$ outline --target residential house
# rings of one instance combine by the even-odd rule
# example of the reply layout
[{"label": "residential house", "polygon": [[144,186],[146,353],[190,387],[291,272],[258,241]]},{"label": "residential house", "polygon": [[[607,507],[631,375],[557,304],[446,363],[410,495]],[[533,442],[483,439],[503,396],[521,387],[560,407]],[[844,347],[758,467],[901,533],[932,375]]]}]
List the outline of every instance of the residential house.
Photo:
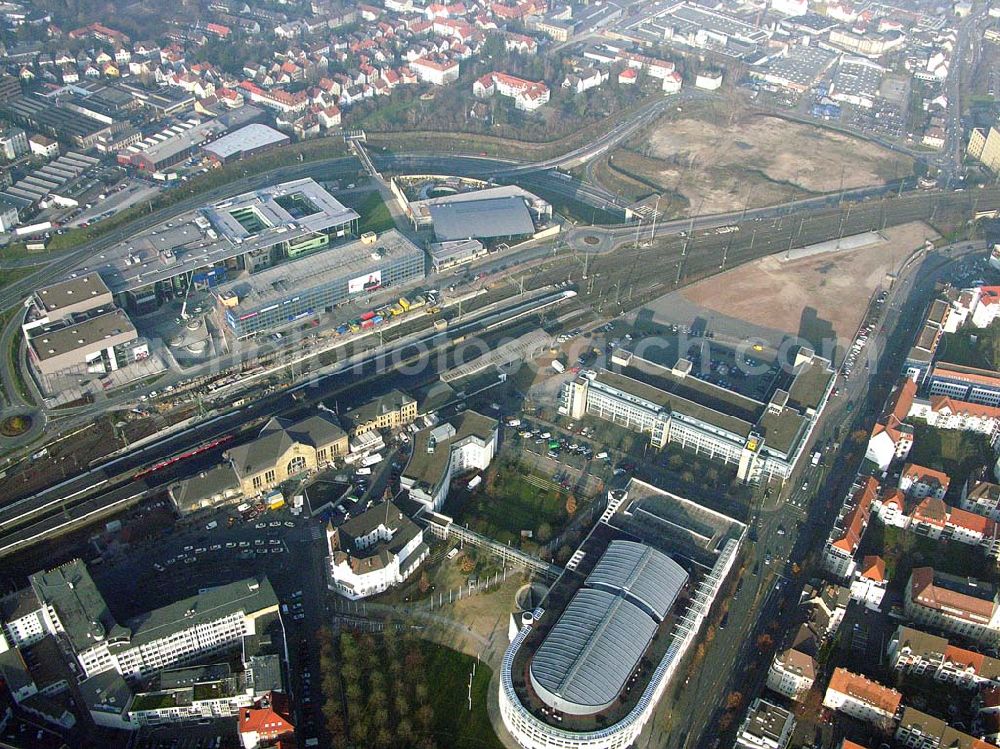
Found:
[{"label": "residential house", "polygon": [[258,747],[272,746],[284,739],[294,738],[294,726],[291,719],[292,713],[291,706],[287,696],[279,692],[272,692],[260,698],[252,707],[241,708],[237,720],[237,727],[243,749],[258,749]]},{"label": "residential house", "polygon": [[892,667],[904,672],[930,676],[937,681],[955,685],[961,688],[971,690],[986,687],[1000,687],[1000,660],[978,653],[951,645],[947,638],[930,634],[904,625],[899,625],[888,645],[887,652]]},{"label": "residential house", "polygon": [[354,409],[349,410],[343,415],[351,436],[355,437],[369,431],[404,427],[414,422],[417,417],[417,400],[397,389],[393,389],[387,393],[377,397]]},{"label": "residential house", "polygon": [[900,474],[898,487],[910,497],[921,498],[929,496],[939,499],[944,499],[950,484],[950,477],[943,472],[913,463],[907,463]]},{"label": "residential house", "polygon": [[866,451],[866,458],[874,462],[884,472],[894,459],[905,459],[913,445],[913,428],[905,422],[909,415],[917,389],[916,383],[911,378],[905,378],[897,387],[890,398],[888,410],[873,428]]},{"label": "residential house", "polygon": [[942,720],[907,706],[903,711],[895,735],[895,740],[909,749],[990,749],[993,745],[949,726]]},{"label": "residential house", "polygon": [[872,509],[872,504],[878,494],[879,484],[873,477],[866,477],[848,497],[829,537],[824,551],[823,562],[824,569],[835,577],[846,580],[852,578],[856,567],[855,556],[869,521]]},{"label": "residential house", "polygon": [[861,565],[857,570],[851,585],[851,598],[864,604],[869,609],[878,610],[884,597],[888,581],[885,562],[881,557],[874,555],[869,555],[864,557]]}]

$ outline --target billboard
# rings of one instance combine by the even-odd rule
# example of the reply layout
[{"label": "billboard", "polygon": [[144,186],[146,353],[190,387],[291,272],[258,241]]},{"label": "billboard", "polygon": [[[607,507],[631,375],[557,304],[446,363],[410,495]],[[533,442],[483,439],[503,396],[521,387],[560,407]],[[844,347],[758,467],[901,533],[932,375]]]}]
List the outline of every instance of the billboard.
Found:
[{"label": "billboard", "polygon": [[348,293],[353,294],[365,291],[372,291],[379,288],[382,282],[382,276],[381,271],[376,271],[367,275],[355,278],[349,281],[348,286]]}]

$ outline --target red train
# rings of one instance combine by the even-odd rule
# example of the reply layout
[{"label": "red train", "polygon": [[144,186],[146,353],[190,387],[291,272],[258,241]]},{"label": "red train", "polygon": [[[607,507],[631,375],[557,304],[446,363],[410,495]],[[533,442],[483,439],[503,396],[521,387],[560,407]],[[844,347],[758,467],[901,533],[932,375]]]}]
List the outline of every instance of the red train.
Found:
[{"label": "red train", "polygon": [[228,442],[234,438],[233,435],[226,435],[205,443],[199,446],[180,454],[173,456],[141,470],[134,474],[133,480],[137,480],[159,471],[169,466],[196,455],[205,452]]}]

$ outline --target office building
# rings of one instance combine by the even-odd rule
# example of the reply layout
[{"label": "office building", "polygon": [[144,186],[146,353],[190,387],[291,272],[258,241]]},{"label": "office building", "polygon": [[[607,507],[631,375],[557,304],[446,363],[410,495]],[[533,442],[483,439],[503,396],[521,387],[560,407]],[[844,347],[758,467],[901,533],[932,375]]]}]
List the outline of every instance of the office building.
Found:
[{"label": "office building", "polygon": [[945,362],[937,362],[928,374],[929,392],[931,397],[942,395],[961,401],[995,407],[1000,407],[1000,376],[995,371],[953,364]]},{"label": "office building", "polygon": [[153,673],[237,647],[245,636],[258,633],[258,624],[277,613],[278,602],[267,578],[251,578],[211,588],[141,615],[123,625],[116,621],[82,561],[75,560],[56,568],[29,576],[30,590],[23,593],[15,610],[4,612],[6,642],[20,650],[30,647],[48,636],[54,636],[63,652],[73,659],[73,668],[87,678],[113,670],[129,681],[146,677]]},{"label": "office building", "polygon": [[486,469],[494,457],[498,436],[498,421],[473,411],[467,410],[450,420],[420,431],[414,435],[412,453],[400,477],[401,487],[409,491],[410,497],[426,505],[434,511],[440,511],[444,505],[452,478],[469,471]]},{"label": "office building", "polygon": [[399,286],[424,277],[425,259],[423,251],[394,229],[379,236],[375,246],[359,240],[326,249],[217,287],[214,291],[221,317],[229,331],[237,338],[246,338],[260,333],[274,330],[330,312],[353,299],[385,287]]},{"label": "office building", "polygon": [[562,388],[559,412],[575,420],[587,415],[607,420],[631,430],[649,434],[651,445],[660,449],[669,443],[737,467],[737,478],[748,483],[786,478],[795,466],[830,395],[834,379],[829,363],[804,347],[796,353],[791,372],[785,376],[782,387],[775,387],[767,402],[756,400],[693,376],[691,361],[682,358],[670,369],[626,352],[616,353],[614,363],[620,365],[620,371],[585,372]]},{"label": "office building", "polygon": [[328,545],[329,587],[349,599],[356,600],[380,593],[405,581],[429,554],[428,546],[423,542],[423,530],[411,520],[390,500],[375,505],[356,517],[351,517],[338,526],[328,525],[326,532]]}]

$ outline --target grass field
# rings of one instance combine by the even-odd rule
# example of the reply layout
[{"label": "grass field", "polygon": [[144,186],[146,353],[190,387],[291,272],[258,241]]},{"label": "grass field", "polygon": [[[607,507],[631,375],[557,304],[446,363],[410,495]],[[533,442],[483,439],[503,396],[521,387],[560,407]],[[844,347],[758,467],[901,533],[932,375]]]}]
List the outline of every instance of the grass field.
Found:
[{"label": "grass field", "polygon": [[361,218],[359,228],[359,234],[371,231],[378,233],[384,232],[395,227],[391,214],[381,196],[376,190],[362,195],[354,195],[344,196],[340,199],[343,204],[352,208],[360,214]]},{"label": "grass field", "polygon": [[438,746],[459,749],[502,749],[503,745],[495,734],[489,720],[486,703],[491,671],[484,663],[477,663],[472,686],[472,711],[469,710],[467,686],[475,659],[451,649],[428,643],[425,650],[427,682],[435,687],[431,689],[431,699],[435,717],[434,730]]},{"label": "grass field", "polygon": [[919,423],[914,426],[914,443],[907,461],[926,467],[944,471],[951,479],[949,494],[959,493],[962,484],[972,471],[993,463],[993,452],[987,436],[964,431],[938,429]]},{"label": "grass field", "polygon": [[0,288],[3,288],[20,280],[38,271],[40,267],[34,266],[23,267],[4,269],[0,269]]},{"label": "grass field", "polygon": [[974,330],[975,340],[969,332],[961,331],[943,334],[938,350],[938,356],[940,360],[959,365],[990,369],[997,369],[997,363],[1000,359],[1000,323],[995,322],[990,327]]},{"label": "grass field", "polygon": [[529,482],[522,467],[515,464],[505,463],[499,467],[491,488],[469,496],[462,492],[454,492],[443,510],[461,524],[468,523],[469,528],[502,543],[520,544],[522,530],[530,530],[537,538],[539,529],[545,523],[556,534],[568,518],[565,509],[567,495],[550,488],[543,488]]}]

